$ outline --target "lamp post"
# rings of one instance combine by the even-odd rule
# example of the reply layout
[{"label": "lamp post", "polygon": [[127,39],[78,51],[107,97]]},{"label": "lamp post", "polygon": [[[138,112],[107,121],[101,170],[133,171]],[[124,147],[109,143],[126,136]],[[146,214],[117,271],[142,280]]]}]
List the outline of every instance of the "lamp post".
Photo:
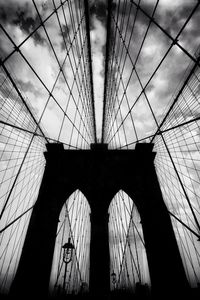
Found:
[{"label": "lamp post", "polygon": [[74,246],[71,242],[71,240],[72,239],[68,238],[68,242],[63,245],[62,247],[64,251],[63,252],[63,262],[65,263],[65,267],[63,283],[63,292],[64,294],[66,281],[67,267],[68,263],[71,262],[72,258],[72,257]]},{"label": "lamp post", "polygon": [[117,280],[116,275],[116,274],[113,269],[113,272],[111,274],[112,282],[114,286],[114,290],[115,289],[115,285]]}]

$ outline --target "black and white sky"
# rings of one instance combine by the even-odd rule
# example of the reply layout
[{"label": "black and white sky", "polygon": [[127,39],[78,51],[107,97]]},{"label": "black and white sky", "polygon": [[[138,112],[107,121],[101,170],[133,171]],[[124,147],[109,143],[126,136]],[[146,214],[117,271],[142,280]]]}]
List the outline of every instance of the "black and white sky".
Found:
[{"label": "black and white sky", "polygon": [[[187,55],[178,47],[174,46],[146,89],[146,93],[158,120],[162,119],[163,114],[177,86],[183,79],[184,73],[191,61]],[[101,134],[105,57],[107,9],[107,0],[89,0],[90,11],[90,31],[92,50],[93,72],[96,116],[98,138]],[[1,23],[14,42],[18,45],[32,32],[41,21],[31,0],[1,0],[0,5],[0,17]],[[39,28],[23,45],[20,50],[50,90],[53,86],[58,69],[43,28]],[[41,84],[27,64],[16,51],[6,62],[7,67],[15,75],[17,84],[26,95],[38,118],[41,114],[48,96]],[[143,86],[147,83],[171,43],[170,39],[156,26],[152,24],[150,28],[137,63],[137,70]],[[193,0],[160,0],[155,13],[154,18],[171,36],[175,37],[190,14],[197,1]],[[177,40],[193,56],[200,42],[199,25],[200,11],[197,10]],[[142,96],[133,114],[139,137],[143,137],[153,132],[155,125],[151,114]],[[51,100],[41,122],[51,138],[57,138],[59,129],[61,125],[61,112]],[[145,33],[149,20],[140,10],[137,15],[134,31],[129,47],[130,56],[134,59],[137,55],[140,45]],[[45,25],[54,47],[60,61],[64,60],[66,52],[55,14],[45,23]],[[129,1],[118,1],[113,1],[112,14],[114,15],[117,8],[119,17],[123,15],[124,23],[127,27],[128,36],[131,31],[136,11],[135,6]],[[0,29],[0,53],[2,60],[13,51],[13,46],[4,32]],[[127,91],[130,106],[137,97],[141,89],[137,78],[134,74],[131,78]],[[52,10],[53,6],[52,1],[36,0],[35,3],[43,20]],[[54,93],[59,103],[63,108],[66,97],[63,80],[59,80]],[[140,5],[150,16],[156,4],[156,0],[140,0]],[[131,72],[131,65],[127,59],[123,74],[123,80],[125,87]],[[64,25],[64,19],[60,19],[65,36],[71,32],[73,24],[69,22]],[[73,75],[70,67],[66,66],[67,81],[72,82]],[[67,127],[61,134],[61,139],[67,141]],[[126,116],[127,108],[123,101],[122,106],[122,116]],[[127,119],[126,125],[128,134],[133,131]],[[69,10],[65,9],[66,17],[70,20]],[[74,114],[74,109],[71,105],[68,112]],[[119,99],[124,91],[119,89]],[[129,141],[133,141],[134,137],[130,136]],[[55,1],[56,7],[61,1]],[[122,6],[126,2],[126,11]],[[73,7],[74,1],[70,1]]]}]

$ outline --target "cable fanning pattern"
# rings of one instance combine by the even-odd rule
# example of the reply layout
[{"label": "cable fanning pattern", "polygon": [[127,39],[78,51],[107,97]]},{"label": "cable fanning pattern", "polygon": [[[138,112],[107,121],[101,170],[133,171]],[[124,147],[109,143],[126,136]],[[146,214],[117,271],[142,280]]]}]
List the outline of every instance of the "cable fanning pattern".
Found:
[{"label": "cable fanning pattern", "polygon": [[[63,143],[65,149],[84,149],[89,147],[90,143],[96,141],[96,135],[91,60],[89,26],[87,1],[62,1],[48,0],[44,4],[33,1],[27,6],[34,21],[28,29],[24,25],[23,15],[19,23],[8,26],[2,22],[0,26],[0,32],[4,44],[8,45],[5,52],[1,53],[0,76],[0,128],[1,132],[0,143],[1,154],[0,189],[1,240],[0,261],[0,290],[2,294],[8,292],[17,268],[31,213],[35,203],[44,171],[45,163],[43,154],[46,150],[45,143]],[[78,287],[79,281],[88,282],[88,247],[86,247],[85,254],[81,252],[79,242],[74,240],[76,251],[76,257],[73,264],[73,279]],[[70,236],[76,238],[77,228],[69,218],[68,222],[71,226]],[[81,213],[83,214],[85,208],[77,192],[77,203],[81,203]],[[20,39],[16,38],[15,29],[21,33]],[[23,79],[21,80],[20,70],[23,70]],[[71,293],[74,288],[72,283],[70,289]],[[31,47],[32,51],[26,51]]]},{"label": "cable fanning pattern", "polygon": [[[108,18],[110,15],[110,29],[107,54],[105,61],[105,69],[107,70],[104,95],[104,124],[102,130],[103,140],[113,149],[134,149],[137,142],[151,142],[155,144],[154,149],[156,153],[155,166],[164,197],[173,225],[187,276],[191,286],[196,287],[199,281],[199,240],[200,236],[199,217],[199,117],[199,47],[198,40],[195,47],[183,47],[180,41],[186,38],[188,29],[198,16],[199,8],[199,2],[194,4],[187,13],[181,25],[172,36],[162,23],[161,18],[158,22],[157,17],[163,7],[161,1],[155,1],[148,8],[143,1],[123,1],[117,0],[112,2],[112,6],[108,7]],[[118,265],[122,264],[122,249],[118,257]],[[118,235],[119,228],[114,228],[113,235]],[[168,84],[165,88],[165,72],[168,77]],[[170,76],[175,79],[179,78],[175,85]],[[177,92],[171,97],[175,89],[178,84]],[[163,43],[163,39],[167,39],[169,43]],[[163,92],[159,89],[163,83]],[[129,259],[127,253],[124,260]],[[123,220],[118,222],[123,226]]]}]

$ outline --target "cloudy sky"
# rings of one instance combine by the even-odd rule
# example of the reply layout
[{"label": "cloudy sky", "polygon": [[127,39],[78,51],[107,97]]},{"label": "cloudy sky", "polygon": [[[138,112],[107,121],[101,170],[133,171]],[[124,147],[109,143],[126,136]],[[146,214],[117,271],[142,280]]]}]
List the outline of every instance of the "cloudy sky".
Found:
[{"label": "cloudy sky", "polygon": [[[65,75],[61,74],[52,93],[60,106],[60,108],[51,97],[48,103],[46,111],[43,116],[41,122],[50,137],[69,143],[72,130],[72,121],[78,126],[82,113],[81,101],[78,97],[78,85],[73,82],[75,66],[73,61],[72,50],[74,50],[75,60],[78,65],[78,54],[77,45],[75,40],[69,51],[71,58],[65,60],[66,48],[73,39],[74,31],[78,23],[76,18],[69,13],[79,7],[78,1],[69,1],[65,6],[65,16],[60,8],[58,14],[65,39],[64,40],[55,14],[46,22],[45,26],[60,63],[65,61],[64,70]],[[151,25],[137,63],[137,72],[141,81],[141,85],[135,73],[130,76],[132,68],[128,55],[125,59],[125,47],[122,51],[122,43],[117,45],[115,55],[119,58],[112,64],[112,74],[116,80],[116,87],[119,83],[118,96],[118,102],[122,99],[121,112],[117,114],[115,129],[128,112],[127,100],[123,96],[124,88],[129,80],[128,87],[126,93],[130,107],[141,91],[141,86],[146,84],[172,42],[155,25]],[[35,6],[30,0],[3,0],[0,4],[0,17],[2,25],[15,44],[19,45],[40,23],[40,17],[44,20],[54,9],[53,1],[45,1],[39,0],[35,1]],[[89,4],[90,8],[90,32],[92,48],[93,73],[96,117],[98,138],[101,138],[102,113],[106,35],[106,13],[107,1],[103,0],[96,1],[90,0]],[[174,46],[147,87],[146,94],[157,118],[161,120],[164,109],[169,102],[175,89],[182,79],[190,60],[178,47]],[[45,30],[40,27],[20,48],[24,56],[50,91],[52,89],[59,71],[59,67],[54,54],[51,49]],[[48,92],[19,53],[15,53],[6,60],[6,66],[16,78],[17,85],[25,94],[32,106],[38,119],[41,115],[48,98]],[[174,1],[160,0],[154,16],[156,21],[173,37],[175,37],[197,1],[179,0]],[[118,26],[122,26],[120,22],[124,17],[124,24],[120,29],[128,44],[136,12],[135,6],[129,1],[121,1],[119,6],[117,1],[113,1],[112,12],[112,17],[118,19]],[[154,130],[155,124],[143,94],[132,113],[139,138],[147,136]],[[198,30],[199,11],[197,10],[179,38],[179,43],[193,55],[200,41]],[[149,22],[148,18],[141,12],[137,12],[137,16],[129,47],[129,54],[133,61],[136,57]],[[13,44],[1,29],[0,34],[0,51],[3,59],[13,51]],[[131,114],[125,122],[128,143],[136,140],[131,123]],[[150,16],[155,6],[156,0],[140,1],[141,6]],[[123,81],[117,81],[118,71],[122,69],[124,62]],[[112,25],[111,39],[114,43],[115,29]],[[122,146],[125,141],[121,127],[120,131]],[[76,128],[73,133],[74,141],[78,137]],[[66,116],[62,125],[63,113],[67,107]],[[86,131],[87,140],[88,124],[81,129]],[[60,0],[54,1],[56,7],[60,6]],[[122,53],[122,63],[118,65],[120,54]],[[76,114],[76,104],[81,111]],[[68,90],[71,86],[73,97]],[[68,107],[67,102],[70,97]],[[115,104],[117,99],[115,95]]]},{"label": "cloudy sky", "polygon": [[[126,52],[123,48],[121,43],[117,44],[118,39],[114,36],[115,32],[113,29],[112,43],[114,40],[119,50],[116,55],[122,57],[121,63],[117,66],[116,59],[111,68],[121,69],[124,62],[124,69],[121,84],[119,84],[119,77],[116,81],[118,89],[118,95],[119,101],[123,98],[122,104],[122,118],[127,115],[129,109],[123,96],[124,88],[128,82],[126,93],[130,107],[134,102],[141,93],[139,100],[132,111],[132,116],[134,120],[137,133],[139,138],[150,135],[155,129],[155,122],[153,119],[152,114],[147,104],[145,94],[141,92],[142,88],[149,82],[146,90],[146,95],[151,105],[157,120],[162,119],[163,113],[171,98],[178,84],[183,82],[184,73],[191,60],[183,52],[178,46],[172,47],[167,56],[160,66],[155,75],[151,78],[152,75],[170,46],[172,42],[158,27],[152,24],[149,29],[138,59],[137,55],[140,48],[150,20],[140,11],[136,12],[136,6],[127,1],[127,3],[122,1],[121,5],[112,10],[113,23],[117,21],[119,30],[117,34],[121,33],[126,45],[129,45],[129,52],[126,59]],[[164,1],[159,1],[154,17],[157,22],[175,39],[184,23],[190,14],[197,1]],[[178,38],[180,45],[186,49],[190,54],[194,54],[200,42],[198,33],[199,15],[199,10],[197,10],[181,34]],[[140,1],[140,5],[150,17],[157,1]],[[131,126],[131,113],[124,123],[126,132],[128,132],[128,142],[135,139],[134,134],[131,135],[129,131],[133,131],[133,126]],[[134,64],[137,59],[136,67],[137,75],[135,72],[131,73],[133,68],[132,61]],[[121,123],[121,117],[118,112],[118,122]],[[115,70],[112,74],[116,80],[116,70]],[[124,143],[122,127],[120,133]]]}]

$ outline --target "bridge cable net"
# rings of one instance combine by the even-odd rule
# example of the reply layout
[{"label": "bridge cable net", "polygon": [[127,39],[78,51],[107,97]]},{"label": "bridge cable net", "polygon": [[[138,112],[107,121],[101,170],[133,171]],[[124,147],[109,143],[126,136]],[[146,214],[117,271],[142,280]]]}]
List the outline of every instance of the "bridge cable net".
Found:
[{"label": "bridge cable net", "polygon": [[[53,262],[50,281],[50,294],[53,296],[59,296],[69,294],[76,294],[89,292],[89,271],[90,263],[89,258],[90,250],[89,252],[90,244],[90,208],[87,200],[81,192],[78,190],[72,194],[63,207],[60,214],[57,232]],[[66,263],[63,259],[63,246],[69,238],[74,248],[72,251],[71,259],[72,260]]]},{"label": "bridge cable net", "polygon": [[96,134],[92,76],[90,40],[87,1],[53,1],[31,1],[27,3],[18,2],[15,6],[12,1],[2,4],[0,29],[1,49],[0,80],[0,95],[1,165],[0,176],[1,188],[0,192],[1,226],[0,275],[0,289],[2,293],[7,293],[16,272],[31,213],[35,203],[44,171],[45,161],[43,154],[47,143],[63,143],[65,149],[88,149],[91,143],[96,142]]},{"label": "bridge cable net", "polygon": [[137,292],[138,287],[143,289],[147,296],[150,291],[151,281],[150,282],[149,272],[144,241],[142,227],[140,217],[136,207],[133,201],[127,194],[120,190],[115,196],[112,201],[109,208],[109,230],[110,252],[111,265],[110,266],[111,274],[115,274],[114,279],[112,275],[110,282],[111,290],[114,292],[118,290],[125,290],[130,293]]},{"label": "bridge cable net", "polygon": [[[91,143],[97,141],[97,131],[102,133],[101,141],[107,143],[111,149],[134,149],[137,142],[152,142],[157,153],[155,164],[163,195],[170,214],[188,279],[194,287],[199,281],[200,252],[199,247],[199,144],[199,47],[198,34],[199,2],[175,1],[168,6],[164,0],[152,1],[148,4],[143,1],[123,0],[109,1],[107,7],[107,41],[104,54],[105,62],[102,128],[96,128],[96,116],[99,112],[95,111],[92,60],[89,20],[88,1],[30,0],[26,6],[21,2],[15,6],[8,1],[2,5],[0,22],[1,58],[0,85],[1,171],[1,191],[1,223],[0,280],[1,292],[8,291],[16,271],[32,209],[36,200],[45,165],[43,154],[46,143],[63,143],[65,149],[87,149]],[[118,287],[127,286],[130,263],[136,267],[131,275],[133,290],[137,281],[144,282],[138,275],[139,269],[136,254],[131,247],[112,250],[124,252],[118,252],[118,260],[113,260],[111,266],[122,264],[120,269],[115,270],[119,276]],[[115,215],[120,225],[113,225],[113,237],[123,228],[124,236],[128,237],[129,231],[117,211],[118,195],[115,199]],[[75,278],[81,278],[77,259],[72,266],[78,272]],[[126,210],[127,203],[122,201],[120,205]],[[76,235],[72,232],[68,232],[72,240]],[[68,292],[74,291],[71,284]],[[76,191],[77,199],[82,196]],[[139,233],[141,226],[135,221],[137,224]],[[179,82],[178,90],[173,94]],[[73,221],[68,218],[67,224]],[[129,213],[131,217],[131,207]]]},{"label": "bridge cable net", "polygon": [[102,136],[102,142],[108,143],[110,149],[134,149],[137,142],[147,142],[154,143],[154,148],[156,152],[155,165],[163,196],[169,212],[187,276],[191,286],[198,286],[200,275],[199,267],[200,263],[200,250],[199,246],[200,234],[199,163],[200,159],[199,152],[199,90],[200,86],[199,37],[197,31],[199,16],[199,2],[187,3],[183,1],[168,4],[164,1],[152,1],[148,4],[143,1],[112,1],[108,3],[107,38],[105,61],[105,73],[103,107]]}]

